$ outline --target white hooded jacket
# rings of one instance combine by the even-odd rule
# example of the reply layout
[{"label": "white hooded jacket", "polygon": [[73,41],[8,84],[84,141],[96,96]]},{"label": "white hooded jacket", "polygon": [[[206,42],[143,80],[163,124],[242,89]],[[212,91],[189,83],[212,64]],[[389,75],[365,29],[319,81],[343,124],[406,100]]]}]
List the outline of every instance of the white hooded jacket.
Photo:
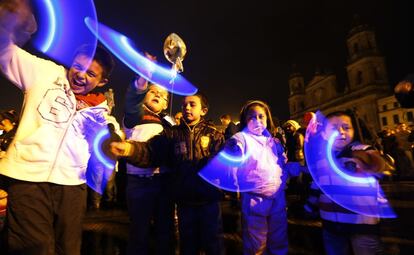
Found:
[{"label": "white hooded jacket", "polygon": [[0,174],[19,180],[38,182],[47,182],[66,185],[76,185],[85,183],[85,173],[90,155],[92,139],[97,131],[106,126],[108,116],[108,109],[106,101],[97,106],[76,110],[76,98],[70,88],[66,70],[63,66],[55,64],[54,62],[39,58],[12,44],[0,52],[0,68],[8,79],[24,92],[24,100],[20,122],[14,139],[9,147],[5,158],[0,161]]}]

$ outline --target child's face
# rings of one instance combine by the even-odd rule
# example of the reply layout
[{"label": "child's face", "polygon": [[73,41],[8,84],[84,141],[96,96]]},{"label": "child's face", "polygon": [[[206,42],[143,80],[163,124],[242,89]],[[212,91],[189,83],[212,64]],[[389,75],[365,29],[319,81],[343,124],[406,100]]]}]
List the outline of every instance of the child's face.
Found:
[{"label": "child's face", "polygon": [[264,108],[260,106],[257,105],[252,107],[247,111],[246,118],[248,131],[256,135],[262,135],[264,130],[267,128],[267,116]]},{"label": "child's face", "polygon": [[99,87],[103,86],[107,83],[107,79],[103,78],[103,69],[101,65],[94,60],[90,61],[92,60],[87,56],[83,55],[78,55],[74,60],[72,65],[68,72],[68,78],[72,91],[76,94],[80,94],[84,95],[92,91],[95,87]]},{"label": "child's face", "polygon": [[197,123],[201,118],[203,116],[207,113],[207,109],[202,107],[201,101],[199,97],[197,96],[188,96],[183,99],[182,107],[183,117],[188,125],[193,125]]},{"label": "child's face", "polygon": [[151,85],[149,89],[144,98],[143,103],[152,111],[156,113],[160,113],[163,110],[167,109],[168,97],[168,91],[165,89],[159,86],[155,85]]},{"label": "child's face", "polygon": [[231,121],[230,120],[230,119],[225,118],[221,118],[220,120],[222,124],[222,125],[227,126],[229,125]]},{"label": "child's face", "polygon": [[334,150],[339,151],[343,149],[349,144],[351,143],[354,137],[354,127],[353,129],[351,118],[348,116],[342,115],[344,116],[335,116],[329,119],[323,132],[322,133],[323,139],[328,140],[331,136],[334,131],[338,131],[338,135],[334,142],[333,147]]}]

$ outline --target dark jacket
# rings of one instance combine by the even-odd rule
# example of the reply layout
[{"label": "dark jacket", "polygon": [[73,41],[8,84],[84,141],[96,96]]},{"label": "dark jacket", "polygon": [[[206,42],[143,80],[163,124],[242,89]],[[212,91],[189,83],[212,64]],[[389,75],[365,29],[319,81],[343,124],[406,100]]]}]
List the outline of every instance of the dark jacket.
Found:
[{"label": "dark jacket", "polygon": [[219,200],[222,195],[220,190],[204,181],[198,174],[212,156],[216,155],[224,144],[224,137],[213,125],[203,120],[193,127],[189,127],[184,121],[178,126],[174,126],[170,129],[166,129],[159,135],[155,136],[146,143],[131,141],[134,147],[134,155],[128,158],[129,163],[142,167],[155,167],[165,165],[173,169],[176,175],[175,182],[175,189],[174,193],[178,203],[193,205],[199,205]]},{"label": "dark jacket", "polygon": [[231,122],[230,122],[228,126],[226,128],[224,134],[225,140],[226,140],[230,139],[233,135],[237,133],[239,130],[238,126],[235,123]]}]

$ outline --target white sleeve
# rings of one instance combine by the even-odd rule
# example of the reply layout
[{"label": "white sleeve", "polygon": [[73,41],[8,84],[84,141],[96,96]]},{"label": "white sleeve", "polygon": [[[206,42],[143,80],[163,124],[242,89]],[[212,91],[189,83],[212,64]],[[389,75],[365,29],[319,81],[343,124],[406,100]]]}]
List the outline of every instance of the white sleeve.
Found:
[{"label": "white sleeve", "polygon": [[37,83],[37,79],[46,77],[52,73],[56,70],[63,67],[58,65],[51,61],[46,60],[35,56],[29,53],[24,50],[13,44],[12,43],[0,52],[0,68],[4,75],[14,84],[19,88],[24,91],[28,90]]}]

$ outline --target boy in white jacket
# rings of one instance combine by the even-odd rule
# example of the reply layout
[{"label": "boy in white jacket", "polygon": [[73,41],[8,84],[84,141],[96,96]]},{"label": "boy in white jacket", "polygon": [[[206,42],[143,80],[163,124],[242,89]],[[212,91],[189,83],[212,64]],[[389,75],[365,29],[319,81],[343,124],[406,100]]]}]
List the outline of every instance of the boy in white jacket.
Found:
[{"label": "boy in white jacket", "polygon": [[104,86],[108,81],[108,76],[114,65],[111,55],[102,48],[97,48],[93,60],[82,47],[77,53],[69,71],[62,66],[50,61],[39,58],[18,47],[36,30],[36,24],[30,10],[24,1],[3,1],[0,5],[0,67],[3,74],[25,94],[20,124],[15,137],[8,149],[5,157],[0,162],[0,176],[6,179],[8,196],[7,215],[7,238],[8,254],[80,254],[82,228],[81,223],[86,206],[86,196],[85,173],[91,150],[90,145],[96,131],[108,124],[108,109],[105,98],[102,94],[94,94],[90,93],[94,88]]}]

